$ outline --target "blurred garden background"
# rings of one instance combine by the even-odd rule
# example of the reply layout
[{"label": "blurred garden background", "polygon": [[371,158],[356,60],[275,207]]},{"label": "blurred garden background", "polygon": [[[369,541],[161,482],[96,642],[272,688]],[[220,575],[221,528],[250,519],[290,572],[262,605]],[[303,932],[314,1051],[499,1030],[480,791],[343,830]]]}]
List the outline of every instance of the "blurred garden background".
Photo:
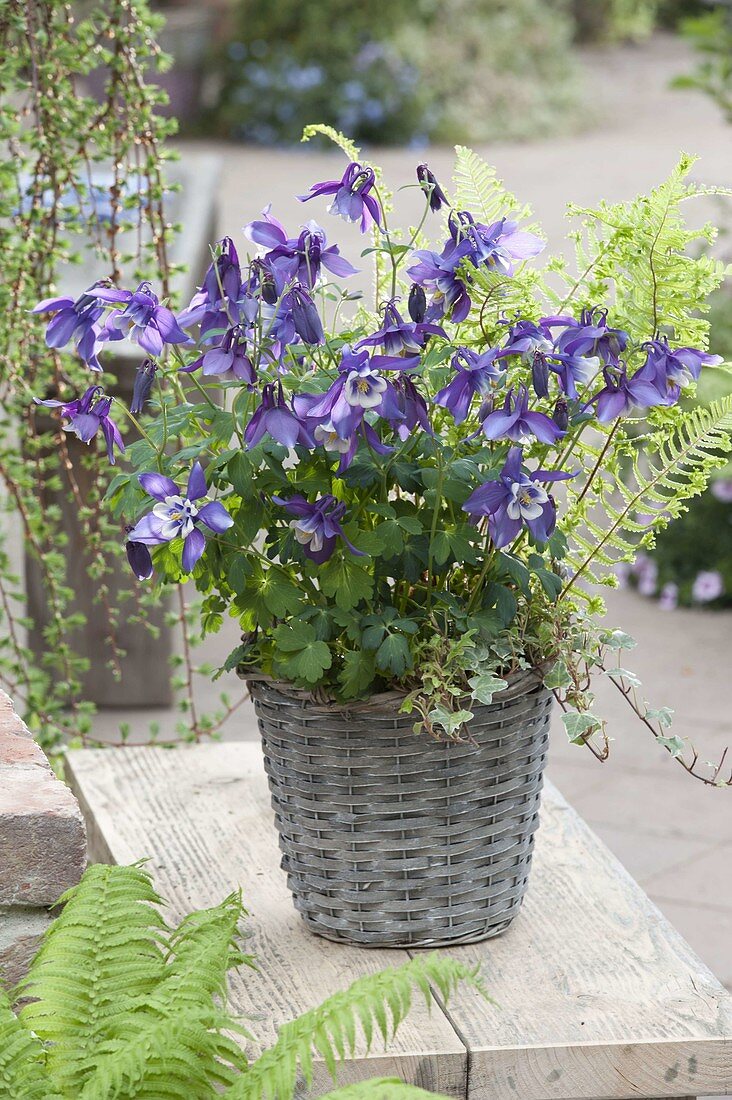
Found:
[{"label": "blurred garden background", "polygon": [[[153,104],[154,116],[178,120],[160,129],[160,139],[178,158],[168,169],[179,185],[170,219],[181,224],[176,255],[188,259],[190,281],[200,277],[208,258],[205,249],[197,272],[191,260],[198,230],[206,242],[230,233],[238,242],[241,230],[271,200],[274,214],[292,230],[305,219],[296,198],[315,181],[340,176],[341,156],[323,143],[300,144],[303,127],[312,121],[330,124],[357,140],[397,186],[423,160],[448,187],[455,141],[473,146],[533,211],[555,251],[567,233],[567,198],[582,207],[629,199],[667,177],[682,150],[700,156],[693,173],[696,181],[732,188],[732,5],[680,0],[320,0],[305,5],[297,0],[171,0],[155,7],[164,20],[154,31],[166,58],[156,80],[169,100]],[[730,793],[694,784],[636,727],[610,684],[601,693],[614,745],[604,768],[556,729],[549,774],[722,980],[732,986],[732,818]],[[610,626],[618,619],[639,643],[630,665],[653,691],[649,704],[675,710],[674,731],[692,738],[707,759],[716,761],[732,737],[732,470],[726,469],[677,525],[607,594]],[[194,602],[170,613],[170,642],[174,699],[141,697],[139,689],[146,668],[168,679],[165,646],[152,643],[118,685],[96,692],[95,707],[77,708],[79,728],[61,723],[52,749],[80,740],[119,743],[191,736],[257,737],[254,714],[232,672],[211,684],[209,676],[237,643],[236,622],[196,647],[197,613]],[[72,634],[36,637],[34,652],[74,645],[85,635],[86,664],[110,665],[104,630],[95,613],[67,621]],[[721,227],[714,249],[722,258],[732,257],[732,198],[709,196],[690,215]],[[711,350],[732,359],[732,292],[728,285],[714,301]],[[4,553],[10,572],[22,573],[23,533],[10,507]],[[32,691],[48,695],[59,681],[45,652]],[[339,226],[340,249],[356,263],[362,247],[355,228]],[[422,200],[414,189],[396,193],[403,222]],[[92,66],[80,75],[80,86],[93,98],[102,79]],[[720,371],[700,401],[732,388]],[[74,531],[67,527],[59,547],[74,545]],[[150,65],[158,65],[158,50],[150,47]],[[94,580],[101,601],[106,586]],[[34,629],[24,618],[17,629]]]}]

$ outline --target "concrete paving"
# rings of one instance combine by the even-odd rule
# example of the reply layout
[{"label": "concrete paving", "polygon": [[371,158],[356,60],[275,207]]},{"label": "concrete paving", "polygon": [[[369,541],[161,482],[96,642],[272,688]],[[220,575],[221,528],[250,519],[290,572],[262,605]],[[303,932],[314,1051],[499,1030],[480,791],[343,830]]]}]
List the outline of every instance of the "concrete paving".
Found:
[{"label": "concrete paving", "polygon": [[[568,744],[559,722],[553,740],[549,771],[552,778],[724,982],[732,987],[732,790],[710,790],[690,778],[655,743],[607,682],[599,693],[614,741],[611,760],[603,767],[586,750]],[[700,181],[732,185],[732,129],[724,124],[715,107],[694,92],[670,92],[667,81],[690,64],[685,45],[661,36],[648,45],[586,54],[590,130],[574,137],[478,150],[495,164],[508,186],[532,203],[553,247],[559,246],[565,231],[564,208],[568,199],[583,204],[626,199],[654,185],[671,169],[681,149],[702,155],[694,174]],[[725,744],[732,743],[732,657],[732,615],[685,611],[669,613],[627,591],[609,594],[609,621],[636,637],[639,646],[626,662],[641,676],[647,700],[676,709],[675,731],[692,737],[705,759],[716,759]],[[304,208],[293,199],[313,182],[340,174],[340,154],[262,150],[202,144],[223,154],[220,231],[234,235],[271,200],[276,215],[293,228],[308,217],[321,219],[354,263],[362,245],[343,223],[328,218],[317,201]],[[422,151],[388,150],[377,154],[391,183],[411,182],[415,162],[425,158],[440,178],[450,179],[451,150]],[[164,732],[175,725],[172,713],[101,712],[95,724],[98,736],[113,736],[120,718],[131,721],[137,740],[150,719],[160,721]],[[248,704],[230,721],[225,737],[256,737],[255,719]],[[219,660],[237,641],[235,631],[230,629],[206,646],[205,660]],[[419,197],[413,189],[398,196],[398,217],[408,217]],[[201,680],[202,704],[215,700],[223,680],[213,687]],[[692,217],[718,216],[716,203],[704,202]]]}]

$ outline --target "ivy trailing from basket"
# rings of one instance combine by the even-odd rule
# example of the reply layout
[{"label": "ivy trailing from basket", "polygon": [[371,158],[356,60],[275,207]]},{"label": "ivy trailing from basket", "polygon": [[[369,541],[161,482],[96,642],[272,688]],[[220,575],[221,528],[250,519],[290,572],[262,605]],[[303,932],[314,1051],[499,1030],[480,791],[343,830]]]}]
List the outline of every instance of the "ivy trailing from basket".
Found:
[{"label": "ivy trailing from basket", "polygon": [[[707,298],[723,279],[723,264],[693,246],[713,240],[714,228],[688,229],[681,204],[706,190],[688,181],[694,160],[686,155],[657,190],[625,204],[573,210],[575,258],[552,257],[542,270],[530,262],[545,247],[528,211],[475,153],[459,146],[451,198],[424,164],[413,185],[423,191],[422,221],[407,231],[392,226],[391,196],[380,170],[364,161],[354,144],[325,126],[305,131],[329,136],[346,154],[341,178],[315,183],[300,200],[360,225],[372,242],[361,254],[375,269],[375,302],[368,304],[347,289],[354,267],[313,221],[292,237],[268,208],[245,228],[246,261],[230,237],[220,242],[201,290],[175,318],[147,283],[126,291],[89,287],[96,314],[86,331],[95,357],[124,332],[137,340],[148,357],[139,374],[144,437],[127,449],[136,474],[118,473],[108,490],[109,507],[129,524],[128,553],[137,576],[165,585],[189,576],[203,597],[203,631],[215,632],[229,616],[241,624],[242,640],[222,668],[282,680],[324,699],[346,702],[390,690],[400,690],[419,727],[441,736],[463,737],[474,705],[488,703],[519,670],[538,669],[561,702],[569,737],[607,756],[603,721],[594,715],[591,677],[607,671],[663,746],[703,782],[724,783],[721,770],[682,752],[629,689],[634,687],[613,657],[631,643],[606,625],[598,586],[615,584],[618,563],[628,562],[698,495],[731,448],[732,398],[687,411],[678,399],[721,359],[707,353]],[[112,450],[111,410],[97,396],[94,412]],[[182,376],[193,380],[207,400],[189,405],[179,387]],[[72,430],[82,427],[73,401],[59,410]],[[426,238],[436,223],[437,249]]]}]

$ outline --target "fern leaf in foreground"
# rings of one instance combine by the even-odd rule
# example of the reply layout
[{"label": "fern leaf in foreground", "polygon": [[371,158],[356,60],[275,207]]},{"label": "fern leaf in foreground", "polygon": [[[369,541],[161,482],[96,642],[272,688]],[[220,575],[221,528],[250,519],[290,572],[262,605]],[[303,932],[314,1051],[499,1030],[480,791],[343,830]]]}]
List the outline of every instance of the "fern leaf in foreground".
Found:
[{"label": "fern leaf in foreground", "polygon": [[164,973],[165,966],[161,942],[167,926],[155,907],[160,901],[147,874],[140,866],[116,867],[93,865],[86,871],[81,883],[59,899],[65,906],[46,935],[21,988],[22,996],[35,999],[21,1010],[20,1020],[49,1045],[48,1069],[62,1091],[80,1090],[86,1076],[94,1069],[97,1048],[115,1018],[125,1013],[129,1005],[151,995]]},{"label": "fern leaf in foreground", "polygon": [[0,1095],[7,1100],[60,1100],[60,1095],[54,1088],[45,1070],[45,1054],[41,1043],[16,1017],[11,1008],[7,995],[0,989]]},{"label": "fern leaf in foreground", "polygon": [[201,1008],[186,1008],[161,1020],[146,1015],[133,1038],[108,1044],[100,1053],[97,1067],[78,1095],[80,1100],[131,1100],[138,1097],[183,1097],[187,1100],[214,1100],[214,1085],[231,1085],[237,1072],[233,1065],[221,1061],[222,1052],[232,1062],[232,1055],[242,1061],[241,1050],[220,1035],[221,1028],[231,1027],[231,1021],[226,1015]]},{"label": "fern leaf in foreground", "polygon": [[369,1049],[372,1043],[375,1024],[385,1043],[394,1034],[410,1009],[413,989],[420,990],[429,1006],[432,1000],[431,985],[435,986],[446,1001],[460,981],[467,981],[482,990],[476,971],[448,958],[430,954],[418,957],[397,968],[359,979],[347,990],[330,997],[319,1007],[311,1010],[280,1029],[277,1042],[259,1058],[225,1095],[230,1100],[262,1100],[266,1098],[288,1100],[293,1096],[299,1070],[308,1084],[312,1083],[314,1050],[322,1057],[330,1074],[335,1079],[338,1061],[354,1054],[359,1023]]},{"label": "fern leaf in foreground", "polygon": [[382,1078],[343,1087],[328,1094],[321,1100],[447,1100],[447,1098],[407,1084],[396,1078]]}]

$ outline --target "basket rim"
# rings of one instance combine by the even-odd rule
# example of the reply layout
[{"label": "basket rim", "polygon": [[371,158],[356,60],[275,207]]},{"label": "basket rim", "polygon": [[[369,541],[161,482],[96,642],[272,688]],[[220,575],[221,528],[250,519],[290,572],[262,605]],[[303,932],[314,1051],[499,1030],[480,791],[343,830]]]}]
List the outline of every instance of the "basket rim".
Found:
[{"label": "basket rim", "polygon": [[[397,689],[372,695],[365,699],[341,703],[324,699],[310,691],[296,687],[288,681],[277,680],[264,674],[248,673],[244,678],[252,699],[264,699],[268,695],[286,702],[299,702],[307,705],[310,714],[341,715],[381,712],[393,714],[409,692]],[[483,707],[490,708],[529,694],[543,687],[543,677],[540,669],[533,667],[504,674],[509,686],[495,694],[490,704],[477,704]]]}]

